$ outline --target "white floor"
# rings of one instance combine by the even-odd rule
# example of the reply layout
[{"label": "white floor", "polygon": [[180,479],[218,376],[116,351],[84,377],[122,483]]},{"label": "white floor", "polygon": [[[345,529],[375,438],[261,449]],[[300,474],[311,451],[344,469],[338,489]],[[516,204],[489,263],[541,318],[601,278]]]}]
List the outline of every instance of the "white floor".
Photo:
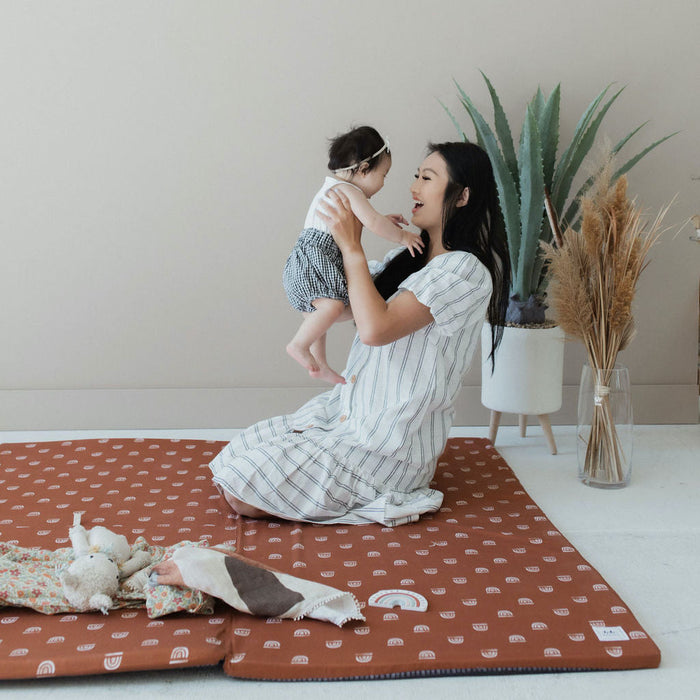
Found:
[{"label": "white floor", "polygon": [[[532,497],[569,540],[617,591],[661,649],[662,661],[660,669],[625,672],[607,672],[314,683],[265,683],[230,679],[218,668],[0,683],[2,698],[121,698],[142,696],[197,699],[228,693],[249,700],[311,700],[332,695],[333,700],[376,698],[411,700],[434,694],[444,697],[467,697],[471,699],[533,699],[600,700],[621,698],[682,700],[700,697],[700,604],[697,593],[700,584],[700,425],[681,426],[640,426],[636,428],[632,481],[625,490],[603,492],[578,483],[573,427],[554,427],[559,455],[550,455],[539,427],[530,428],[530,435],[522,440],[516,427],[501,427],[496,445]],[[233,431],[195,431],[0,433],[0,442],[12,442],[120,436],[155,436],[227,439]],[[453,429],[454,436],[486,436],[486,428]]]}]

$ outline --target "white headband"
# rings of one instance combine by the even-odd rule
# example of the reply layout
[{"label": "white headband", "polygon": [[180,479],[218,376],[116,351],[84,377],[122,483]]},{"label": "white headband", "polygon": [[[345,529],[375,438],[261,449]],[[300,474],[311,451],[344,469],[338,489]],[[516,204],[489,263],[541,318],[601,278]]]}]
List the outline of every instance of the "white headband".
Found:
[{"label": "white headband", "polygon": [[363,164],[368,162],[375,158],[385,151],[389,154],[390,148],[389,142],[385,139],[383,146],[377,151],[368,158],[361,161],[345,167],[337,169],[332,172],[337,173],[343,172],[349,170],[353,170],[357,168]]}]

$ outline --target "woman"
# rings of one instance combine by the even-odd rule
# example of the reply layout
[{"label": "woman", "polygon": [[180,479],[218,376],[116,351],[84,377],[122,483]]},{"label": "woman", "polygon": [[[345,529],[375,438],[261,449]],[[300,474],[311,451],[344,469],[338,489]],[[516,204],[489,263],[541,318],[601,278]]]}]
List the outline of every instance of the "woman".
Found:
[{"label": "woman", "polygon": [[357,330],[344,374],[346,382],[309,401],[295,413],[262,421],[240,433],[210,464],[214,481],[236,513],[252,517],[272,516],[305,522],[359,524],[373,522],[394,526],[417,520],[421,514],[439,509],[443,495],[429,487],[452,424],[455,401],[487,315],[494,328],[503,324],[510,274],[507,251],[499,220],[496,188],[489,159],[481,148],[471,143],[432,144],[411,188],[413,198],[412,223],[422,230],[425,243],[423,255],[413,258],[407,253],[390,252],[374,280],[360,242],[361,229],[344,194],[332,191],[325,217],[343,257],[350,302]]}]

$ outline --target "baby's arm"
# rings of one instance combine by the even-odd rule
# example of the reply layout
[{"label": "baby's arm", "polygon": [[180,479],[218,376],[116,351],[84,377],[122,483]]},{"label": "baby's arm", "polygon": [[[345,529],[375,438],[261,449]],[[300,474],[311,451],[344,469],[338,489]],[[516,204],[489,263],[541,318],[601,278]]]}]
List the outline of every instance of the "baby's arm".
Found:
[{"label": "baby's arm", "polygon": [[376,211],[364,194],[355,187],[338,185],[337,188],[342,190],[348,197],[354,214],[364,226],[375,234],[390,241],[406,246],[413,255],[422,251],[423,243],[420,235],[401,228],[385,216]]}]

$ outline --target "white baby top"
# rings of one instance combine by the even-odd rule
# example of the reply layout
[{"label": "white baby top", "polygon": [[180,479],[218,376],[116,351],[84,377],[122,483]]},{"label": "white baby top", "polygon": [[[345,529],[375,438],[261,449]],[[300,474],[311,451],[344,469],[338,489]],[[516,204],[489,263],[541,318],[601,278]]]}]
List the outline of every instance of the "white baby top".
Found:
[{"label": "white baby top", "polygon": [[339,184],[348,185],[362,191],[359,187],[353,184],[337,178],[327,176],[324,181],[323,185],[315,195],[311,203],[307,212],[304,224],[304,229],[311,228],[317,229],[326,232],[330,233],[327,224],[319,217],[317,212],[318,206],[324,198],[329,189]]}]

